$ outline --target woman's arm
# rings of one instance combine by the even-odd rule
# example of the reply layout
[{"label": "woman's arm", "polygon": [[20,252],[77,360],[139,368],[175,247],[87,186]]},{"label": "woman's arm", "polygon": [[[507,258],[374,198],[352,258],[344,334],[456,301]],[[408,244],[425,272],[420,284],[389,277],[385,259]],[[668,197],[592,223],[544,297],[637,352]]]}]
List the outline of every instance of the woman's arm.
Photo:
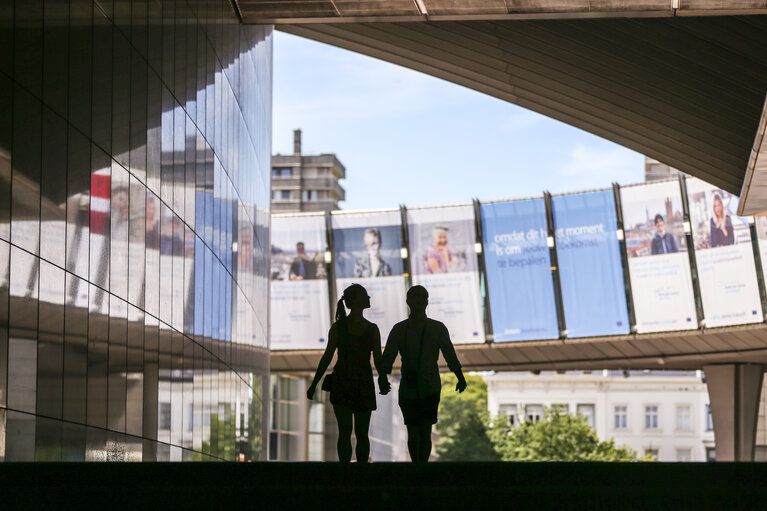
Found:
[{"label": "woman's arm", "polygon": [[307,397],[309,400],[313,399],[317,384],[324,374],[331,362],[337,346],[337,328],[336,324],[333,324],[330,329],[328,336],[328,344],[324,353],[320,360],[316,373],[312,382],[307,390]]},{"label": "woman's arm", "polygon": [[381,339],[380,332],[376,324],[374,331],[372,342],[372,349],[374,365],[378,374],[379,390],[382,395],[386,395],[391,390],[391,386],[388,381],[386,373],[383,370],[382,362]]}]

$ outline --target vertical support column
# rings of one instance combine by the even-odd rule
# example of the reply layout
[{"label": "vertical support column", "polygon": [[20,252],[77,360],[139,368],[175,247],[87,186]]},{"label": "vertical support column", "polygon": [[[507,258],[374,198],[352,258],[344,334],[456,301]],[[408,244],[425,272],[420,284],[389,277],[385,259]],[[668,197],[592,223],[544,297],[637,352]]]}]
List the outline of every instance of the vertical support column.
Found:
[{"label": "vertical support column", "polygon": [[684,175],[680,174],[679,181],[682,198],[684,230],[691,273],[691,277],[696,306],[697,319],[699,327],[705,328],[705,315],[703,307],[698,276],[694,244],[690,220],[688,196],[686,186],[686,179]]},{"label": "vertical support column", "polygon": [[403,261],[403,271],[405,279],[405,285],[406,289],[410,288],[412,284],[412,276],[411,259],[409,245],[409,232],[407,218],[407,210],[405,205],[400,205],[401,229],[401,254]]},{"label": "vertical support column", "polygon": [[765,287],[764,270],[764,266],[767,261],[763,261],[761,256],[760,243],[758,236],[758,232],[755,217],[751,216],[749,222],[749,228],[751,237],[755,263],[755,267],[757,275],[757,279],[762,307],[763,318],[767,318],[767,288]]},{"label": "vertical support column", "polygon": [[707,384],[714,427],[717,461],[753,461],[759,402],[762,386],[764,366],[757,364],[724,364],[703,366]]},{"label": "vertical support column", "polygon": [[624,285],[630,332],[636,334],[637,328],[637,322],[636,318],[632,292],[626,244],[624,230],[624,225],[622,213],[622,206],[620,186],[617,182],[612,184],[613,189],[616,217],[617,230],[616,235],[618,239],[620,250],[621,262],[623,273]]},{"label": "vertical support column", "polygon": [[564,340],[567,336],[567,331],[563,301],[556,246],[556,229],[554,219],[552,199],[550,192],[544,192],[543,196],[545,205],[547,226],[547,243],[549,250],[552,278],[557,313],[559,334],[560,339]]},{"label": "vertical support column", "polygon": [[491,314],[488,283],[484,250],[484,234],[481,213],[481,204],[479,200],[475,198],[473,204],[475,219],[475,251],[478,257],[478,268],[483,295],[484,323],[486,342],[494,339]]},{"label": "vertical support column", "polygon": [[335,311],[334,306],[337,302],[337,294],[334,263],[335,255],[331,211],[325,211],[326,237],[326,242],[325,261],[326,275],[328,284],[330,323],[333,323],[335,319]]}]

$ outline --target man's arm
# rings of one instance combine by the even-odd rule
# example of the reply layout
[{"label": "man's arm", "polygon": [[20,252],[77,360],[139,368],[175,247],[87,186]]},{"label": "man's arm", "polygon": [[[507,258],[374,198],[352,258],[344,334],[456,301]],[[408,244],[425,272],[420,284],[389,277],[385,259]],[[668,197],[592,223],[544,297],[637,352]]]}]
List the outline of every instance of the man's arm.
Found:
[{"label": "man's arm", "polygon": [[444,324],[441,324],[442,332],[440,336],[440,349],[450,370],[455,374],[458,380],[456,385],[456,389],[459,393],[464,391],[467,387],[467,383],[463,374],[462,369],[453,345],[450,339],[448,331]]}]

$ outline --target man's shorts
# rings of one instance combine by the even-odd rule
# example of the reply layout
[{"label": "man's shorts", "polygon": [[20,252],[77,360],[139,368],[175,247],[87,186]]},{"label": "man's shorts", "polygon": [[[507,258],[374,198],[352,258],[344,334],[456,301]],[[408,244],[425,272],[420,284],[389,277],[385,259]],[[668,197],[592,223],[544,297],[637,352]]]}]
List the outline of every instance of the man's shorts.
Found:
[{"label": "man's shorts", "polygon": [[440,399],[440,393],[420,398],[412,398],[412,399],[400,397],[399,401],[399,405],[403,415],[405,426],[413,426],[421,423],[436,424],[438,421],[438,407]]}]

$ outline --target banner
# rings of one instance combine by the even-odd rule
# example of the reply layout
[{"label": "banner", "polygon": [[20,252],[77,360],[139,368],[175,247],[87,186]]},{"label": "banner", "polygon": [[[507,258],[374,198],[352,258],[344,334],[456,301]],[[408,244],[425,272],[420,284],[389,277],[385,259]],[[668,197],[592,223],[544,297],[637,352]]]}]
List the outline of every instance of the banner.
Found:
[{"label": "banner", "polygon": [[565,317],[568,337],[581,337],[626,334],[629,330],[620,248],[616,234],[617,224],[614,200],[612,189],[553,197],[552,202],[556,234],[556,244]]},{"label": "banner", "polygon": [[764,274],[765,268],[767,264],[767,216],[755,216],[754,219],[756,228],[762,272]]},{"label": "banner", "polygon": [[559,335],[547,233],[545,203],[541,198],[480,205],[488,289],[494,338],[494,342],[546,339],[557,339]]},{"label": "banner", "polygon": [[271,241],[270,312],[270,346],[271,350],[302,349],[325,349],[330,323],[328,297],[328,284],[324,261],[324,254],[326,247],[326,232],[324,215],[298,215],[294,216],[276,216],[272,218]]},{"label": "banner", "polygon": [[474,247],[476,238],[473,205],[460,206],[414,209],[407,212],[409,234],[411,266],[414,284],[423,285],[429,292],[428,316],[445,324],[454,343],[486,342],[482,312],[482,301],[479,291],[479,279],[477,259]]},{"label": "banner", "polygon": [[693,329],[698,326],[684,226],[682,198],[679,181],[668,181],[621,188],[621,198],[628,262],[638,333]]},{"label": "banner", "polygon": [[688,178],[687,183],[688,200],[702,303],[707,327],[763,322],[763,316],[756,275],[751,237],[747,219],[736,215],[738,198],[697,178]]},{"label": "banner", "polygon": [[401,233],[401,222],[399,210],[347,214],[342,212],[333,212],[332,217],[337,298],[341,297],[345,288],[354,283],[365,286],[372,306],[364,311],[364,316],[370,321],[378,325],[384,344],[393,325],[407,318],[406,292],[401,255],[402,240]]}]

